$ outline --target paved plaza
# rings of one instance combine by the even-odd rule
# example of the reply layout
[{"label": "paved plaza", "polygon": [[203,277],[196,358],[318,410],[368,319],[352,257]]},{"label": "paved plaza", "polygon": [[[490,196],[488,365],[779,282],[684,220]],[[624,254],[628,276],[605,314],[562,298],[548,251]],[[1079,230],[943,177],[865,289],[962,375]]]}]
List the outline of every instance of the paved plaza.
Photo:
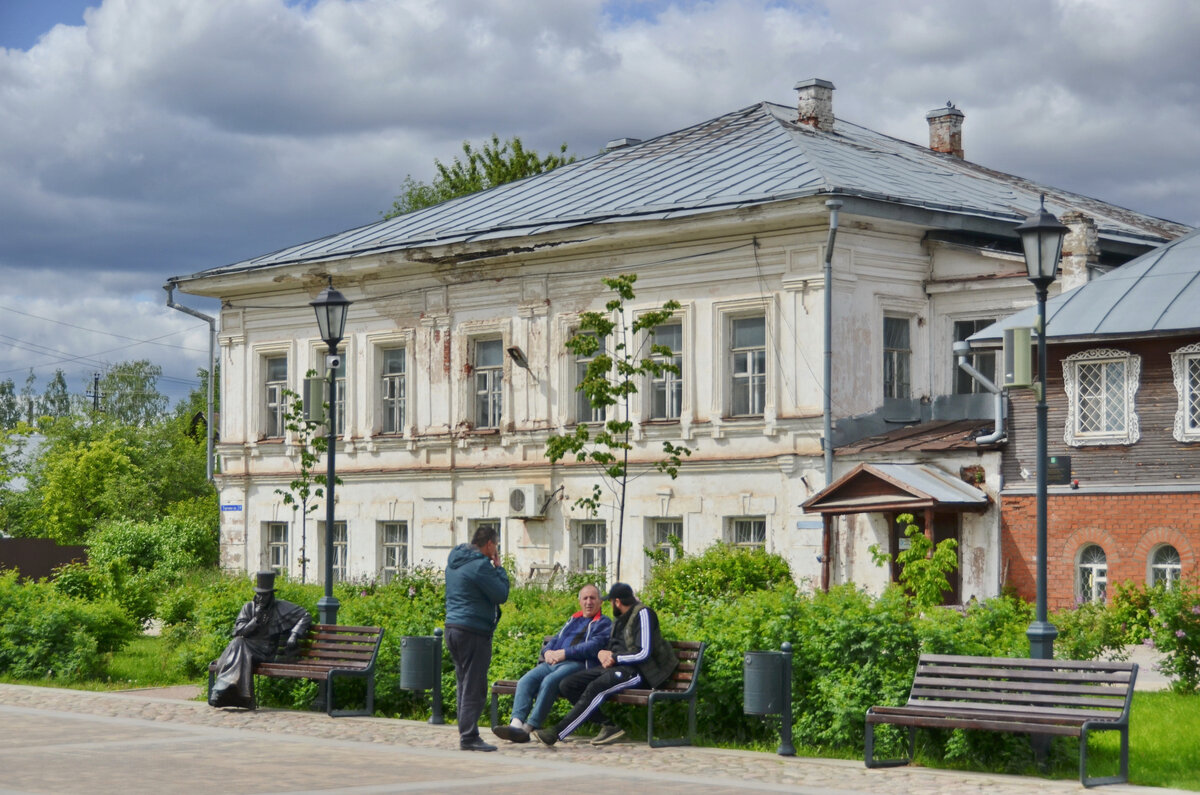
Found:
[{"label": "paved plaza", "polygon": [[[633,741],[596,749],[583,740],[551,746],[502,744],[500,751],[486,754],[458,752],[455,727],[380,718],[330,718],[320,713],[264,709],[254,712],[214,709],[194,699],[196,688],[99,693],[0,684],[0,793],[330,793],[428,793],[470,790],[500,794],[597,791],[702,795],[762,792],[829,793],[912,793],[953,795],[1083,791],[1078,782],[929,770],[917,766],[869,771],[858,761],[785,758],[772,754],[697,748],[652,749]],[[1113,786],[1094,791],[1112,795],[1174,791],[1134,786]]]}]

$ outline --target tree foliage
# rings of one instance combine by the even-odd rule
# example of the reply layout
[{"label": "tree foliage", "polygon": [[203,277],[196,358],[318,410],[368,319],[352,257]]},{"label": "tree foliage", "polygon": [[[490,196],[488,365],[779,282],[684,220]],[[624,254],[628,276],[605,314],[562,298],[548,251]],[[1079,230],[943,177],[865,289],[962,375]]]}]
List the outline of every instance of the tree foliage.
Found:
[{"label": "tree foliage", "polygon": [[65,377],[62,369],[57,369],[53,377],[48,383],[41,397],[39,413],[52,418],[64,417],[70,413],[71,407],[70,397]]},{"label": "tree foliage", "polygon": [[548,171],[574,161],[575,157],[567,154],[567,144],[562,144],[558,152],[543,156],[530,149],[526,149],[518,136],[503,142],[494,133],[490,141],[486,141],[477,149],[465,140],[462,145],[463,159],[456,156],[450,165],[435,159],[436,176],[430,184],[414,180],[411,175],[406,176],[402,190],[384,216],[390,218],[503,184]]},{"label": "tree foliage", "polygon": [[686,446],[666,440],[662,441],[662,457],[652,461],[647,469],[631,474],[630,465],[632,420],[630,410],[639,385],[646,379],[669,373],[680,374],[668,347],[652,343],[654,329],[668,321],[681,305],[672,299],[656,310],[637,313],[631,320],[625,304],[634,299],[635,273],[601,280],[616,295],[607,302],[604,312],[581,313],[578,332],[566,342],[566,348],[577,357],[590,359],[586,372],[576,389],[584,394],[592,408],[605,411],[609,418],[597,428],[581,420],[572,433],[551,435],[547,441],[546,455],[553,463],[571,455],[578,461],[594,464],[602,480],[594,485],[592,493],[576,499],[575,504],[595,516],[604,501],[604,486],[611,493],[617,522],[616,578],[620,580],[620,565],[628,482],[653,468],[675,479],[683,456],[692,453]]},{"label": "tree foliage", "polygon": [[[952,590],[948,577],[957,567],[957,540],[945,539],[936,545],[918,527],[912,514],[904,513],[897,516],[896,522],[905,526],[905,535],[910,541],[909,547],[899,552],[895,558],[901,568],[898,577],[906,592],[920,610],[942,604],[943,594]],[[881,551],[878,545],[872,545],[869,549],[876,565],[883,566],[891,562],[891,555]]]},{"label": "tree foliage", "polygon": [[168,399],[157,390],[157,380],[162,374],[162,368],[146,360],[119,363],[108,368],[101,378],[99,384],[101,410],[114,421],[121,424],[144,427],[163,417],[168,407]]},{"label": "tree foliage", "polygon": [[[307,533],[305,527],[307,516],[320,506],[313,500],[323,499],[327,478],[326,474],[315,474],[314,469],[323,453],[328,449],[328,438],[322,432],[323,425],[321,421],[306,417],[303,401],[297,393],[284,389],[286,408],[284,419],[286,428],[293,434],[299,450],[297,475],[288,485],[287,489],[277,488],[274,492],[282,496],[284,504],[292,507],[294,513],[299,513],[301,522],[301,582],[306,581],[308,556],[306,546]],[[309,370],[307,378],[316,377],[316,370]],[[328,412],[328,403],[323,406]]]}]

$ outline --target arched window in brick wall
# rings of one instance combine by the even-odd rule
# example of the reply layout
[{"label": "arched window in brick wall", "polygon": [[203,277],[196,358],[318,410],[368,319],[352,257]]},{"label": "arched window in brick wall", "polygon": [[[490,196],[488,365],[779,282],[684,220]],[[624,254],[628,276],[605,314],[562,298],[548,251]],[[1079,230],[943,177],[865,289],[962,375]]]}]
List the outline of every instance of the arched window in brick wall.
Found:
[{"label": "arched window in brick wall", "polygon": [[1106,596],[1107,576],[1107,556],[1102,547],[1094,543],[1085,545],[1079,552],[1077,568],[1077,585],[1076,592],[1079,602],[1103,602]]},{"label": "arched window in brick wall", "polygon": [[1163,544],[1154,548],[1149,557],[1149,568],[1148,585],[1153,586],[1161,585],[1169,588],[1177,586],[1180,578],[1182,567],[1181,557],[1178,551],[1173,545]]}]

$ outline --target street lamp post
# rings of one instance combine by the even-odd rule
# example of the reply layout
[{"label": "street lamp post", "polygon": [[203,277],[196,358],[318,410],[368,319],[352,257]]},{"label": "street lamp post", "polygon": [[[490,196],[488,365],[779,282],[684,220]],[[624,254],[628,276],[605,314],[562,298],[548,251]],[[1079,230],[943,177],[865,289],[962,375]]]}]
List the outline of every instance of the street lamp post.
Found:
[{"label": "street lamp post", "polygon": [[318,601],[318,622],[324,624],[336,624],[339,602],[333,595],[333,581],[335,494],[335,460],[337,429],[337,385],[336,372],[340,364],[336,347],[343,337],[348,306],[352,303],[333,287],[331,278],[330,284],[309,304],[314,308],[321,337],[328,347],[326,366],[329,379],[329,404],[328,421],[327,470],[325,492],[326,510],[324,556],[324,594]]},{"label": "street lamp post", "polygon": [[1052,659],[1057,629],[1048,621],[1047,608],[1047,479],[1046,328],[1045,312],[1048,289],[1055,279],[1064,237],[1068,229],[1045,208],[1043,193],[1040,208],[1015,229],[1021,237],[1029,280],[1035,285],[1038,305],[1038,336],[1037,426],[1036,535],[1037,554],[1036,614],[1026,633],[1030,643],[1030,657],[1036,659]]}]

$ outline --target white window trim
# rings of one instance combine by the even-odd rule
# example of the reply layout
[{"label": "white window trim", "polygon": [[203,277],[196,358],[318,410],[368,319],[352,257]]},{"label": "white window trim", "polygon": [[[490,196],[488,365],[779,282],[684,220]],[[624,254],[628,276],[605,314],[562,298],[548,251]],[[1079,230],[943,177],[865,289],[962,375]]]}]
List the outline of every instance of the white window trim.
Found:
[{"label": "white window trim", "polygon": [[[1179,586],[1182,575],[1182,556],[1177,547],[1169,543],[1161,543],[1155,545],[1147,557],[1147,572],[1146,583],[1147,587],[1153,587],[1155,583],[1155,569],[1162,569],[1166,574],[1167,587],[1172,588]],[[1174,550],[1180,562],[1179,564],[1156,564],[1155,559],[1159,552],[1166,548],[1170,548]]]},{"label": "white window trim", "polygon": [[[1083,589],[1085,584],[1083,555],[1085,551],[1093,547],[1097,548],[1105,556],[1104,567],[1104,573],[1102,577],[1097,577],[1095,573],[1100,564],[1087,564],[1087,568],[1092,571],[1092,576],[1090,592],[1086,597],[1086,601],[1104,603],[1108,597],[1107,586],[1109,578],[1109,564],[1107,552],[1102,546],[1093,542],[1089,542],[1082,545],[1076,554],[1075,563],[1075,576],[1076,580],[1075,593],[1080,598],[1084,597]],[[1103,583],[1104,596],[1098,599],[1098,583]]]},{"label": "white window trim", "polygon": [[[728,517],[726,521],[726,541],[730,545],[748,549],[767,549],[770,537],[770,528],[767,515],[738,515]],[[742,521],[749,522],[763,522],[763,540],[761,544],[753,543],[738,543],[735,534],[735,524]]]},{"label": "white window trim", "polygon": [[[393,579],[401,577],[412,568],[412,557],[413,544],[411,523],[406,519],[394,519],[390,520],[377,520],[376,529],[378,547],[377,552],[377,576],[380,582],[386,583],[390,581],[387,575],[388,570],[386,564],[387,559],[386,550],[389,546],[402,546],[404,550],[403,559],[400,566],[396,568],[392,576]],[[385,532],[385,526],[390,524],[403,526],[405,540],[403,544],[390,545],[386,543]]]},{"label": "white window trim", "polygon": [[[714,347],[712,353],[712,415],[715,426],[725,423],[762,423],[772,426],[778,415],[778,386],[780,363],[776,354],[778,339],[778,315],[776,296],[764,297],[714,303],[713,312]],[[731,365],[732,321],[736,319],[764,316],[766,357],[765,390],[763,411],[761,415],[732,415],[732,378]]]},{"label": "white window trim", "polygon": [[292,432],[283,429],[283,434],[279,436],[267,436],[268,420],[266,386],[267,369],[266,362],[269,358],[285,357],[288,363],[288,370],[285,388],[295,392],[295,367],[297,359],[294,344],[287,342],[278,342],[259,345],[251,347],[251,383],[254,387],[247,391],[250,403],[248,416],[253,418],[246,441],[252,445],[263,440],[279,441],[290,441]]},{"label": "white window trim", "polygon": [[[342,405],[344,414],[340,419],[343,431],[337,438],[348,441],[356,435],[356,415],[354,401],[356,397],[358,376],[356,364],[357,347],[354,343],[354,337],[345,337],[339,344],[338,352],[343,358],[343,366],[345,374],[344,382],[339,389],[339,401]],[[328,347],[322,340],[309,340],[308,352],[310,364],[301,376],[301,380],[305,379],[309,370],[315,370],[317,378],[325,378],[325,358],[328,354]]]},{"label": "white window trim", "polygon": [[[510,324],[507,319],[500,321],[487,321],[464,323],[459,327],[458,341],[455,346],[454,357],[457,363],[454,370],[458,374],[459,415],[456,421],[463,427],[487,433],[504,433],[508,426],[514,423],[511,365],[507,350],[512,345]],[[498,426],[481,428],[476,425],[477,412],[474,368],[476,343],[498,339],[501,343],[501,412]]]},{"label": "white window trim", "polygon": [[[1110,445],[1117,444],[1132,445],[1140,439],[1140,428],[1135,399],[1140,384],[1141,356],[1114,349],[1101,348],[1081,352],[1067,357],[1062,361],[1064,386],[1067,397],[1067,414],[1064,441],[1069,446]],[[1076,428],[1078,421],[1078,388],[1077,365],[1084,363],[1091,363],[1106,360],[1124,360],[1126,367],[1125,402],[1126,421],[1124,433],[1079,433]]]},{"label": "white window trim", "polygon": [[647,518],[648,537],[645,546],[651,550],[668,549],[674,561],[674,550],[671,546],[660,547],[657,536],[657,530],[660,523],[677,523],[679,527],[679,537],[681,548],[685,549],[685,524],[683,516],[657,516]]},{"label": "white window trim", "polygon": [[410,328],[397,332],[368,334],[365,339],[365,363],[364,372],[370,374],[370,385],[366,390],[367,402],[366,417],[370,418],[369,428],[362,430],[371,437],[383,434],[383,404],[381,390],[384,357],[381,352],[386,349],[402,348],[405,352],[405,372],[404,381],[405,393],[404,424],[400,434],[387,434],[388,438],[396,437],[410,438],[416,434],[416,402],[417,394],[414,384],[416,366],[414,354],[415,331]]},{"label": "white window trim", "polygon": [[587,545],[588,548],[603,549],[604,559],[603,568],[606,573],[612,561],[612,532],[608,522],[600,518],[574,519],[572,525],[572,542],[573,550],[570,558],[572,571],[583,572],[598,571],[598,569],[585,569],[583,563],[583,551],[585,547],[583,540],[583,529],[585,524],[601,524],[604,529],[604,542],[602,546]]},{"label": "white window trim", "polygon": [[[662,325],[680,324],[681,328],[680,377],[681,389],[680,412],[677,418],[653,418],[653,376],[646,376],[639,386],[643,398],[639,402],[640,420],[654,423],[677,422],[689,425],[693,417],[693,388],[696,357],[689,354],[694,350],[694,345],[690,320],[692,316],[689,305],[676,311]],[[647,357],[652,343],[652,336],[648,331],[641,334]],[[638,311],[639,315],[651,310],[643,310]]]},{"label": "white window trim", "polygon": [[1188,428],[1188,402],[1189,398],[1188,365],[1189,360],[1200,358],[1200,341],[1180,348],[1170,353],[1174,385],[1178,396],[1178,400],[1173,429],[1173,437],[1180,442],[1200,442],[1200,426]]},{"label": "white window trim", "polygon": [[283,562],[281,572],[285,576],[290,573],[292,567],[291,548],[293,542],[290,522],[273,520],[261,522],[260,529],[263,562],[261,569],[277,570],[272,562],[271,550],[274,545],[271,540],[270,530],[273,525],[284,526],[287,540],[283,543]]},{"label": "white window trim", "polygon": [[[340,576],[338,573],[336,540],[333,546],[334,554],[334,583],[348,582],[352,575],[350,563],[351,539],[351,534],[348,521],[343,519],[335,519],[334,524],[335,530],[339,525],[345,529],[345,539],[342,572]],[[326,528],[326,523],[324,519],[316,521],[317,539],[317,567],[316,572],[317,582],[324,583],[325,572]]]},{"label": "white window trim", "polygon": [[[879,324],[881,348],[878,360],[881,393],[885,400],[911,400],[917,393],[915,371],[916,354],[915,349],[913,315],[906,312],[884,310],[880,318]],[[904,321],[907,325],[908,335],[907,362],[908,374],[907,395],[898,397],[887,395],[885,373],[883,363],[888,350],[886,346],[886,328],[888,320]]]}]

